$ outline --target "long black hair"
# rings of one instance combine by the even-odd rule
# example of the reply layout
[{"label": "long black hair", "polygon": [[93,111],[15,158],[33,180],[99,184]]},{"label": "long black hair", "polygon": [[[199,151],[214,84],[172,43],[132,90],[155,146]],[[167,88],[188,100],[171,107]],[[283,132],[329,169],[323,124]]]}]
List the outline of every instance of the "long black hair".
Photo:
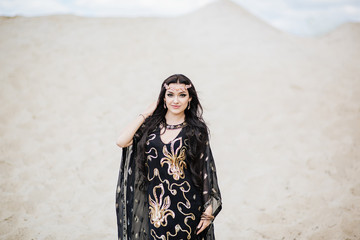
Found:
[{"label": "long black hair", "polygon": [[191,84],[191,87],[187,89],[189,93],[189,97],[191,98],[190,105],[190,109],[186,108],[185,111],[185,120],[187,124],[185,127],[186,137],[188,140],[188,145],[187,158],[190,164],[190,170],[192,174],[192,179],[194,183],[198,188],[202,187],[203,160],[201,160],[201,155],[205,150],[206,143],[209,139],[209,130],[202,116],[203,112],[203,109],[199,101],[195,87],[189,78],[181,74],[173,74],[162,82],[157,106],[152,115],[147,118],[138,130],[136,134],[140,139],[137,146],[136,163],[145,178],[146,173],[145,162],[146,162],[145,149],[145,144],[149,134],[162,124],[164,127],[166,122],[165,117],[167,111],[164,107],[164,101],[166,90],[164,84],[178,83],[187,85]]}]

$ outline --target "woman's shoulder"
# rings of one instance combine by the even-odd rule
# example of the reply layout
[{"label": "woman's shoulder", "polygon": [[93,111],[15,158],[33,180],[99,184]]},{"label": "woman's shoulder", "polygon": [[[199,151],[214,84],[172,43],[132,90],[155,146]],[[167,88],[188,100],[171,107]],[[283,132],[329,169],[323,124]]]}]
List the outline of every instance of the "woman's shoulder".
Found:
[{"label": "woman's shoulder", "polygon": [[209,130],[205,124],[201,126],[194,126],[188,125],[184,127],[185,129],[186,135],[190,137],[195,137],[195,136],[199,139],[205,140],[206,142],[209,138],[209,134],[210,136]]}]

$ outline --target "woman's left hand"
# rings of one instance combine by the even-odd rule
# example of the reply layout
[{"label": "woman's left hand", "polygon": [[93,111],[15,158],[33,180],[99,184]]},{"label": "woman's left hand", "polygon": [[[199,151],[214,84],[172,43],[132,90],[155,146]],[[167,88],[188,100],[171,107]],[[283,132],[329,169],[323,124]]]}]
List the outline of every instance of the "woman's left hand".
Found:
[{"label": "woman's left hand", "polygon": [[199,234],[205,229],[209,226],[214,218],[212,215],[212,205],[210,204],[203,213],[201,217],[200,221],[196,229],[198,230],[196,234],[198,235]]},{"label": "woman's left hand", "polygon": [[198,235],[199,234],[211,224],[211,220],[200,220],[200,221],[196,229],[198,230],[196,234]]}]

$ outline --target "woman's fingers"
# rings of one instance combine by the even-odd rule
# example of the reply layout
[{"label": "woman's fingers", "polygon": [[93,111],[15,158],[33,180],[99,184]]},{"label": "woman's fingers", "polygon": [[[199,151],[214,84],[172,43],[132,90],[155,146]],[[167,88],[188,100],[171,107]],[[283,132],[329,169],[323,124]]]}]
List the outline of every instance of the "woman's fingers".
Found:
[{"label": "woman's fingers", "polygon": [[206,230],[206,228],[210,223],[210,221],[206,220],[201,220],[197,227],[197,229],[199,229],[196,234],[197,234],[201,233],[205,228]]},{"label": "woman's fingers", "polygon": [[201,220],[198,225],[196,229],[198,230],[201,229],[203,222],[202,220]]}]

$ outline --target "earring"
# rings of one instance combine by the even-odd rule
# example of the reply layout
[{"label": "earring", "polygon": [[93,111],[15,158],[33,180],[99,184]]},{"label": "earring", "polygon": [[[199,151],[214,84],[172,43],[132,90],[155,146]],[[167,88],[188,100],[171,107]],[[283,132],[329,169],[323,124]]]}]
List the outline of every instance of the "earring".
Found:
[{"label": "earring", "polygon": [[190,102],[189,100],[188,107],[188,111],[190,108]]},{"label": "earring", "polygon": [[166,105],[164,101],[164,109],[166,109]]}]

